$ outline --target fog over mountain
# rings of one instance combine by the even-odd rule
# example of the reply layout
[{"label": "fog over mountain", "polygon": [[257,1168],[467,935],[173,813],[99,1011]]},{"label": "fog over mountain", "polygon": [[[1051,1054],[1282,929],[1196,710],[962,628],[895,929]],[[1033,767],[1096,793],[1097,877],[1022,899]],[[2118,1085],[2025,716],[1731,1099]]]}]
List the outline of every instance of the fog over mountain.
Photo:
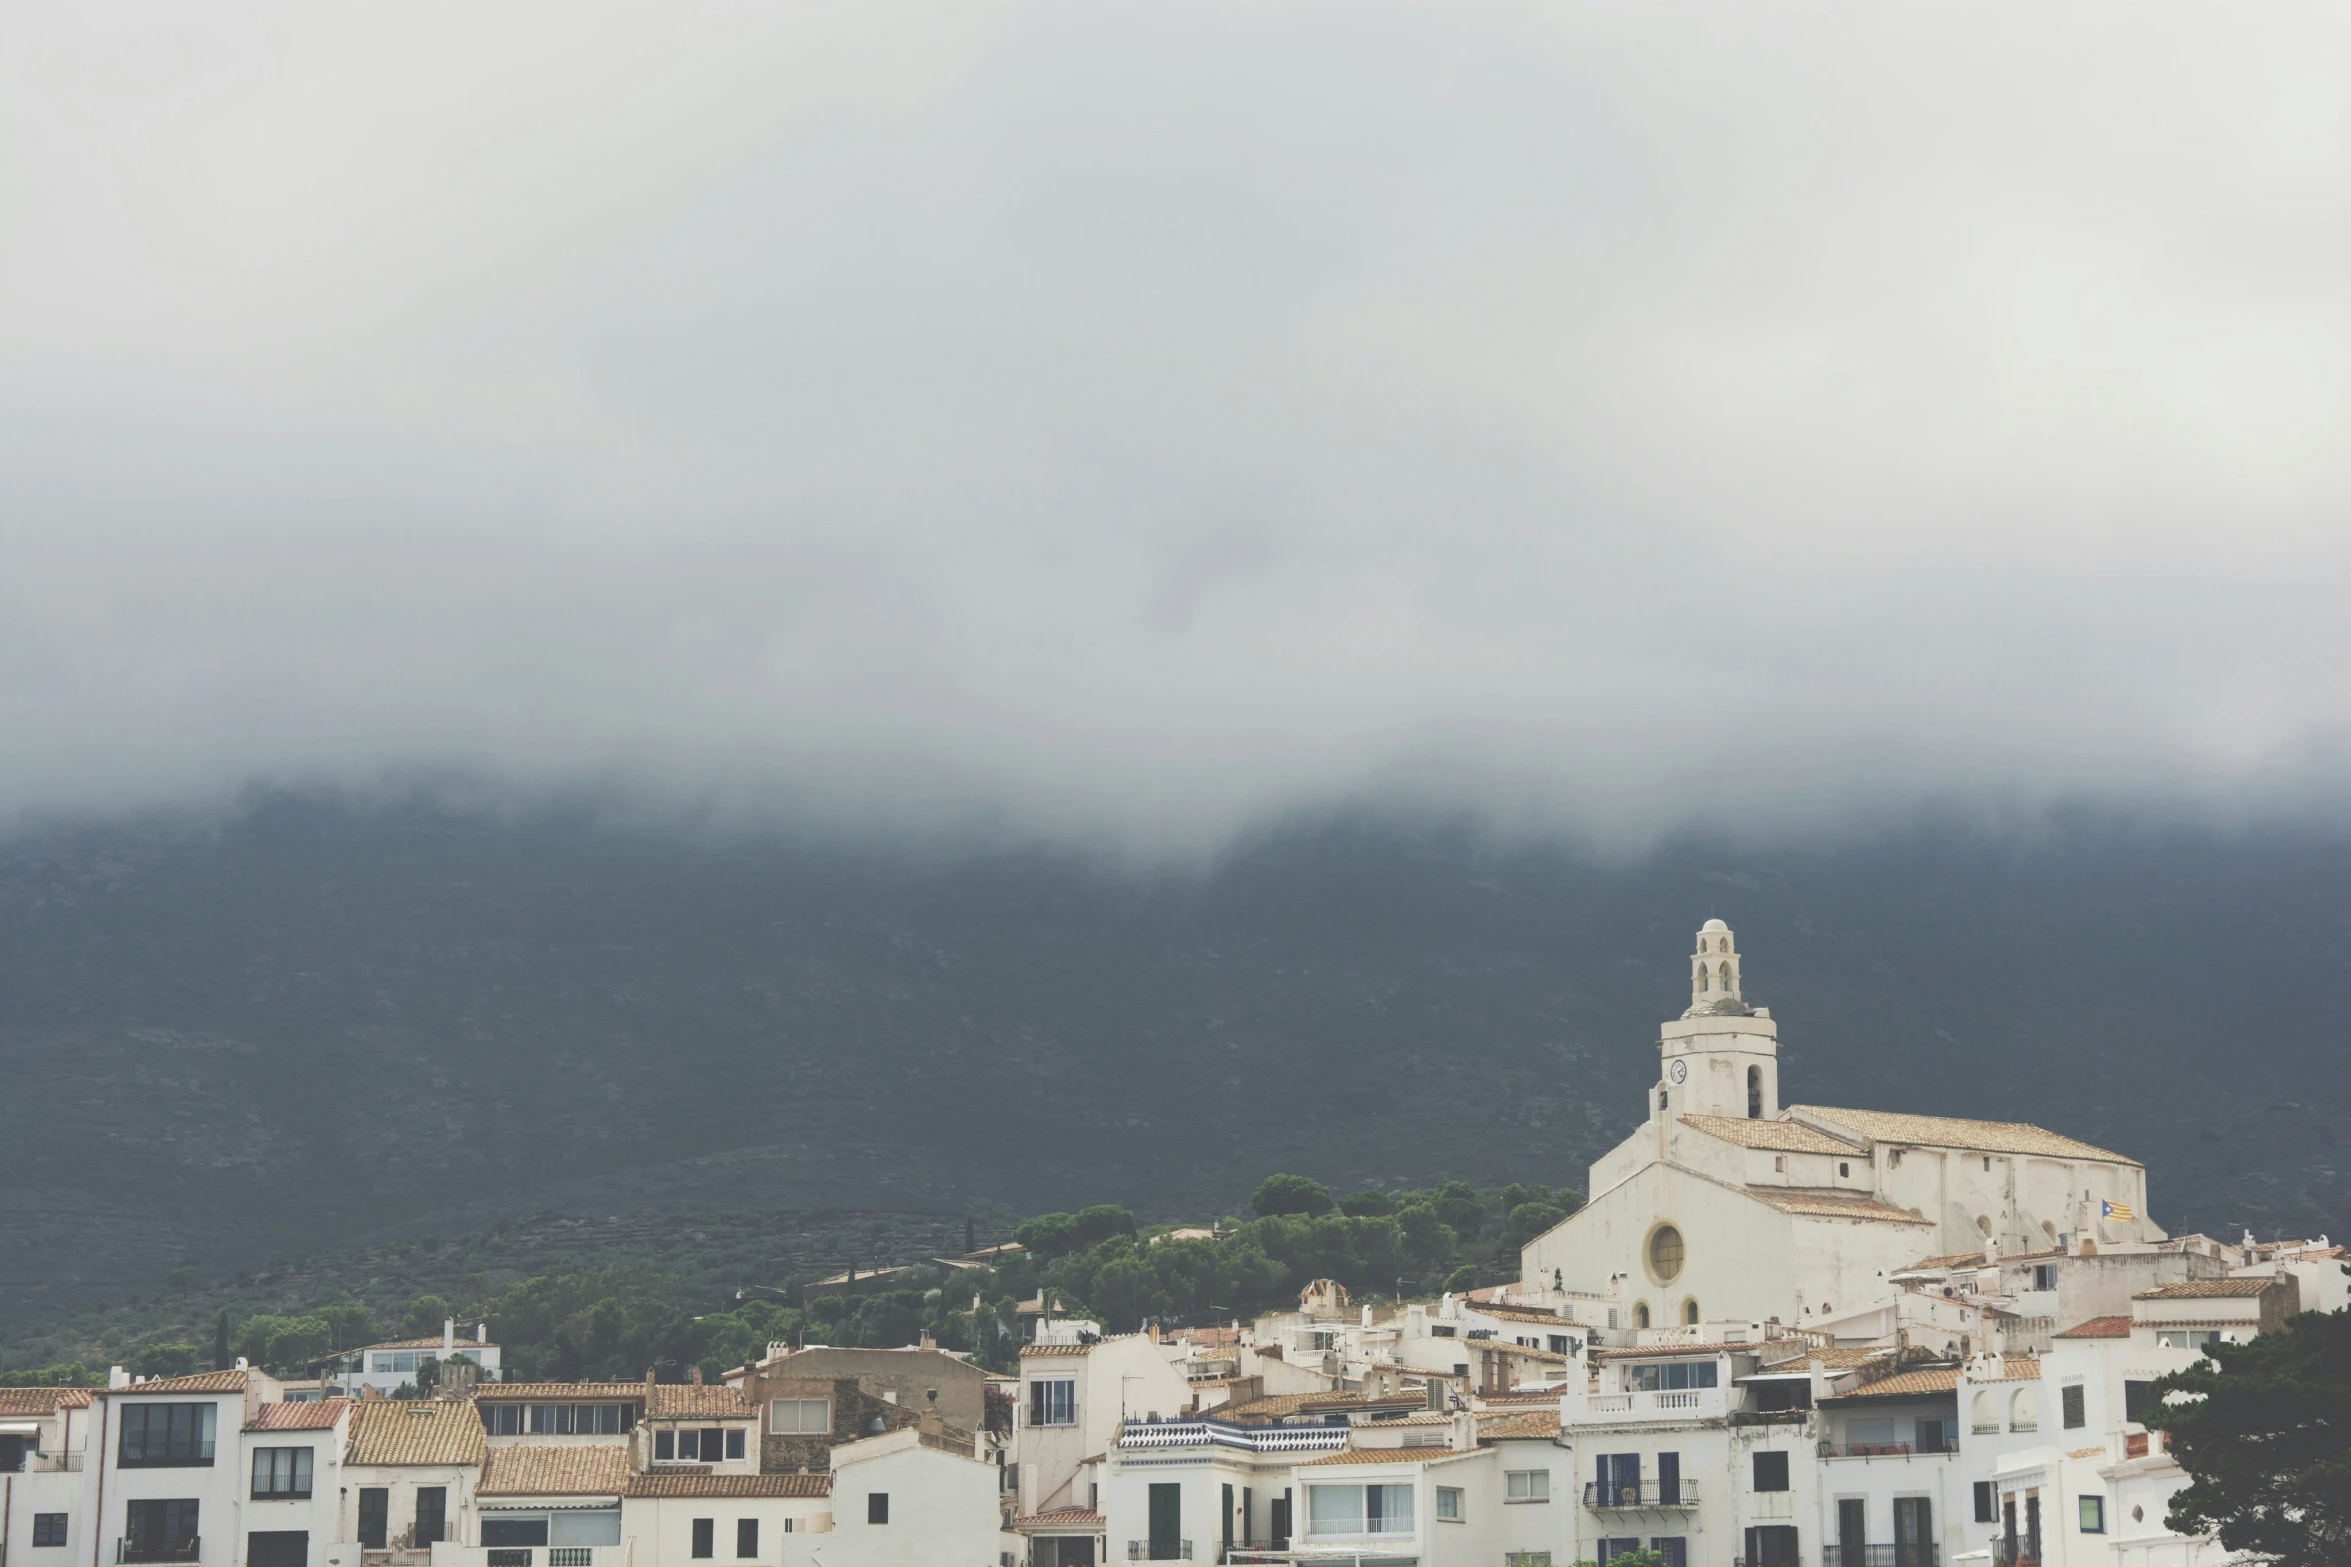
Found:
[{"label": "fog over mountain", "polygon": [[0,693],[0,809],[46,814],[228,800],[253,780],[365,786],[383,769],[450,768],[543,789],[605,779],[757,818],[784,807],[893,827],[948,824],[1198,853],[1287,810],[1374,794],[1633,845],[1695,825],[1778,836],[1899,823],[1920,808],[2005,816],[2084,796],[2223,820],[2340,815],[2351,671],[2344,600],[2351,442],[2351,19],[2335,7],[1974,7],[1947,13],[1631,6],[432,6],[154,6],[29,10],[0,55]]},{"label": "fog over mountain", "polygon": [[1733,918],[1804,1098],[2036,1119],[2148,1159],[2166,1224],[2344,1225],[2343,902],[2351,813],[2351,11],[2318,5],[1869,8],[1452,5],[312,4],[19,8],[0,58],[0,1110],[17,1202],[0,1208],[0,1310],[139,1285],[182,1257],[253,1257],[543,1205],[874,1203],[949,1211],[1109,1198],[1205,1214],[1281,1165],[1338,1181],[1575,1176],[1636,1109],[1695,921]]}]

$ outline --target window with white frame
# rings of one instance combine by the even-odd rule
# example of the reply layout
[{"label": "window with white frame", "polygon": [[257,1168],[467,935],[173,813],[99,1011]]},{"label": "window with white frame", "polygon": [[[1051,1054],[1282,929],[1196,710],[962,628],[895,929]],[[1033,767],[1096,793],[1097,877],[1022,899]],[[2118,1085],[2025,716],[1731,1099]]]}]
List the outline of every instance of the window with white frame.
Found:
[{"label": "window with white frame", "polygon": [[1071,1379],[1040,1379],[1030,1383],[1030,1425],[1035,1426],[1067,1426],[1076,1424],[1075,1397],[1075,1381]]},{"label": "window with white frame", "polygon": [[1453,1487],[1436,1487],[1435,1492],[1435,1517],[1441,1521],[1463,1521],[1463,1489]]},{"label": "window with white frame", "polygon": [[1411,1533],[1414,1529],[1413,1486],[1406,1484],[1338,1485],[1308,1486],[1308,1533],[1315,1536]]},{"label": "window with white frame", "polygon": [[772,1433],[787,1435],[825,1435],[831,1432],[830,1401],[825,1399],[775,1399],[770,1404],[769,1428]]},{"label": "window with white frame", "polygon": [[1509,1502],[1548,1502],[1549,1470],[1506,1471],[1505,1497]]}]

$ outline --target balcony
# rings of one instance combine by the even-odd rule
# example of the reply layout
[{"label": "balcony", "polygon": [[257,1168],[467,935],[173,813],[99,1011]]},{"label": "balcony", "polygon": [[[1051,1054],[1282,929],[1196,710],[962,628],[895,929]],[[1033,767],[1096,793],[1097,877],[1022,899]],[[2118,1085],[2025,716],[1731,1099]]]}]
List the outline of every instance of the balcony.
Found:
[{"label": "balcony", "polygon": [[443,1541],[430,1546],[432,1567],[625,1567],[627,1547],[623,1545],[587,1546],[533,1546],[491,1547],[465,1546]]},{"label": "balcony", "polygon": [[1671,1484],[1646,1479],[1637,1483],[1614,1483],[1586,1482],[1584,1489],[1583,1506],[1593,1510],[1676,1509],[1694,1508],[1699,1505],[1698,1482],[1684,1479]]},{"label": "balcony", "polygon": [[1909,1443],[1857,1443],[1840,1446],[1823,1442],[1819,1447],[1819,1456],[1824,1459],[1876,1459],[1921,1457],[1955,1457],[1958,1449],[1951,1447],[1922,1447]]},{"label": "balcony", "polygon": [[1821,1547],[1821,1567],[1939,1567],[1936,1546],[1932,1543],[1868,1544],[1852,1546],[1833,1544]]},{"label": "balcony", "polygon": [[2029,1537],[2022,1539],[1996,1539],[1992,1544],[1992,1567],[2041,1567],[2042,1557],[2039,1542]]},{"label": "balcony", "polygon": [[171,1543],[117,1538],[114,1559],[119,1564],[164,1563],[192,1563],[200,1560],[200,1538],[191,1537],[184,1541]]},{"label": "balcony", "polygon": [[1193,1542],[1187,1539],[1131,1540],[1127,1542],[1127,1559],[1131,1561],[1191,1561],[1193,1557]]},{"label": "balcony", "polygon": [[1729,1404],[1725,1388],[1590,1393],[1578,1398],[1571,1394],[1568,1401],[1568,1417],[1571,1422],[1592,1423],[1723,1420],[1729,1415]]}]

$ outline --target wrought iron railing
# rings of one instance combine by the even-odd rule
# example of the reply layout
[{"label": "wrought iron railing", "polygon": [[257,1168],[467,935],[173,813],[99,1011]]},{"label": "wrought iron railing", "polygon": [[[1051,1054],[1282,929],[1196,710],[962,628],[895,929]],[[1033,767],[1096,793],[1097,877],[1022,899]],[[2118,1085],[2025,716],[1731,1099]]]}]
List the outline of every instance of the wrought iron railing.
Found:
[{"label": "wrought iron railing", "polygon": [[2003,1537],[1994,1541],[1992,1547],[1993,1567],[2040,1567],[2042,1556],[2038,1541],[2029,1537],[2013,1540]]},{"label": "wrought iron railing", "polygon": [[1189,1539],[1129,1540],[1127,1554],[1129,1561],[1159,1560],[1188,1561],[1193,1559],[1192,1543]]},{"label": "wrought iron railing", "polygon": [[530,1547],[504,1547],[486,1549],[487,1567],[532,1567],[534,1552]]},{"label": "wrought iron railing", "polygon": [[1821,1567],[1939,1567],[1937,1548],[1933,1543],[1881,1543],[1856,1545],[1828,1544],[1821,1547]]},{"label": "wrought iron railing", "polygon": [[1698,1506],[1699,1487],[1697,1481],[1684,1479],[1673,1482],[1650,1480],[1636,1482],[1586,1482],[1584,1489],[1584,1506],[1596,1510],[1625,1509],[1688,1508]]},{"label": "wrought iron railing", "polygon": [[200,1537],[190,1537],[183,1542],[169,1543],[120,1538],[116,1542],[115,1561],[120,1564],[197,1562],[200,1558]]}]

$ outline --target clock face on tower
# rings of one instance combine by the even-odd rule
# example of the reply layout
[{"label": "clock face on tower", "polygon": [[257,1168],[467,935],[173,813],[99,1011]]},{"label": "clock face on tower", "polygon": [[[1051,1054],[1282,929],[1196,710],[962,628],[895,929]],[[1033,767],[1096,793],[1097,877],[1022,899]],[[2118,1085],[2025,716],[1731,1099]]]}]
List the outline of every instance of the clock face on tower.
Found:
[{"label": "clock face on tower", "polygon": [[1671,1063],[1668,1074],[1674,1084],[1679,1085],[1685,1082],[1688,1072],[1688,1066],[1686,1061],[1677,1059]]}]

